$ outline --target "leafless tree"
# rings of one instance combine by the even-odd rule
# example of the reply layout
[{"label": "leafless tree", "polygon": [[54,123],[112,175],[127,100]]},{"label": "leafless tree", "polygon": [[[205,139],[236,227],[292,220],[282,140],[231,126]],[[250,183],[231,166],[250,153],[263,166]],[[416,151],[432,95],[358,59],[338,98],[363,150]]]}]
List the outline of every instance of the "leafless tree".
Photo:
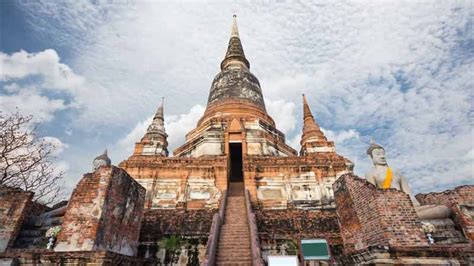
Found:
[{"label": "leafless tree", "polygon": [[61,184],[64,173],[56,168],[54,162],[56,149],[55,145],[46,139],[38,137],[37,132],[37,123],[33,122],[33,116],[23,116],[17,109],[16,112],[7,114],[0,111],[0,185],[20,188],[27,191],[31,191],[35,193],[34,200],[44,204],[49,204],[58,200],[62,193],[62,188]]}]

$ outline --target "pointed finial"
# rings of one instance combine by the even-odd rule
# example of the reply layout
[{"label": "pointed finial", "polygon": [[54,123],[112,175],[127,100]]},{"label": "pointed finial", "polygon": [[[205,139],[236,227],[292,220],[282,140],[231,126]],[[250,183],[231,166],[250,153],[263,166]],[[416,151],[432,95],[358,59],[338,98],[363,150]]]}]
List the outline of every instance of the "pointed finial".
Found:
[{"label": "pointed finial", "polygon": [[236,17],[237,17],[235,13],[233,16],[233,21],[231,33],[231,38],[234,37],[235,37],[239,38],[239,34],[238,30]]},{"label": "pointed finial", "polygon": [[108,152],[106,148],[103,153],[103,155],[107,156],[107,152]]},{"label": "pointed finial", "polygon": [[153,119],[155,120],[156,119],[160,119],[164,120],[164,110],[163,112],[164,106],[164,97],[162,97],[161,103],[157,110]]},{"label": "pointed finial", "polygon": [[246,58],[243,49],[239,35],[235,13],[233,16],[233,20],[230,39],[226,54],[224,59],[221,63],[221,70],[223,70],[230,66],[239,68],[242,67],[248,69],[250,68],[250,64]]},{"label": "pointed finial", "polygon": [[302,94],[303,100],[303,116],[304,118],[309,117],[313,117],[308,103],[305,94]]}]

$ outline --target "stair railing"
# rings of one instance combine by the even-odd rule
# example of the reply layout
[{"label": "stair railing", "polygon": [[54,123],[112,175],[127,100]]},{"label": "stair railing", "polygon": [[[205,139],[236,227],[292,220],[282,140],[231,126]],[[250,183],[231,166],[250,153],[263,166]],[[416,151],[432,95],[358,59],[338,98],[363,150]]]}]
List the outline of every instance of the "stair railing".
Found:
[{"label": "stair railing", "polygon": [[245,191],[245,199],[247,215],[249,227],[251,243],[252,258],[253,266],[263,266],[265,265],[262,259],[261,254],[261,250],[260,243],[258,235],[258,230],[257,228],[255,215],[252,209],[249,192],[246,188]]},{"label": "stair railing", "polygon": [[214,214],[208,239],[206,247],[205,260],[201,264],[201,266],[211,266],[215,265],[216,255],[217,251],[217,247],[219,239],[221,225],[223,224],[225,216],[225,211],[227,199],[227,190],[224,190],[222,200],[221,200],[218,212]]}]

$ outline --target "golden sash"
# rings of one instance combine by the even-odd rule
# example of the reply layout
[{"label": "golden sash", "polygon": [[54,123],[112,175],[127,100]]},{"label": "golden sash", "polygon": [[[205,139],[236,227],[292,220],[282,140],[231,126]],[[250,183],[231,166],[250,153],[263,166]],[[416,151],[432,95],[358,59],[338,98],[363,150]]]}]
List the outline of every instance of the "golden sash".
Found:
[{"label": "golden sash", "polygon": [[386,176],[382,187],[383,189],[387,189],[391,187],[392,177],[392,172],[391,168],[387,167]]}]

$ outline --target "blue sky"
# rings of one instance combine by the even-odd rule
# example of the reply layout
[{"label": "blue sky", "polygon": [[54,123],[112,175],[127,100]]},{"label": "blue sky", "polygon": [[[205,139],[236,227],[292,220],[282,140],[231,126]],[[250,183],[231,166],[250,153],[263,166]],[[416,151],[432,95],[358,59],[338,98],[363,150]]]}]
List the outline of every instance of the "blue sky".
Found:
[{"label": "blue sky", "polygon": [[302,119],[301,94],[306,94],[317,121],[325,131],[328,138],[335,141],[337,152],[354,161],[356,174],[363,176],[371,164],[364,151],[372,138],[386,147],[389,165],[398,169],[406,176],[415,192],[439,191],[463,184],[474,184],[473,86],[474,46],[472,25],[473,9],[471,1],[396,1],[335,3],[320,1],[309,3],[286,1],[250,3],[246,1],[177,3],[162,1],[26,1],[1,1],[0,86],[0,111],[10,111],[18,106],[25,114],[33,114],[41,124],[41,135],[47,136],[59,146],[58,167],[67,171],[66,184],[70,190],[91,167],[91,160],[107,147],[114,165],[130,156],[135,142],[142,136],[162,96],[166,97],[165,116],[171,150],[183,143],[185,134],[195,126],[204,109],[212,79],[217,74],[227,46],[233,12],[237,12],[240,34],[246,55],[251,64],[251,71],[260,79],[268,111],[287,138],[287,142],[298,150]]}]

